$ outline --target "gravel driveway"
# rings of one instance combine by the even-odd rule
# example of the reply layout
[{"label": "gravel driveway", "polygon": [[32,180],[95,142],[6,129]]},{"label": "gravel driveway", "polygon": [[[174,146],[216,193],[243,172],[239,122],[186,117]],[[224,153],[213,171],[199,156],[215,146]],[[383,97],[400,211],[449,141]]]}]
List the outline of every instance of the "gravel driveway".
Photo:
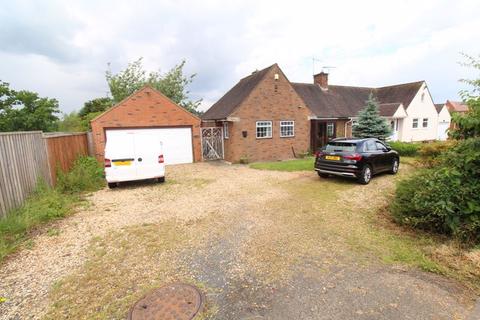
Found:
[{"label": "gravel driveway", "polygon": [[0,306],[0,319],[79,318],[124,318],[129,305],[151,288],[175,280],[190,282],[202,287],[208,297],[205,318],[223,319],[468,319],[474,311],[474,296],[458,284],[444,278],[401,265],[382,263],[377,251],[362,247],[363,238],[374,248],[382,248],[382,239],[366,217],[388,201],[386,195],[393,190],[394,176],[387,175],[376,178],[366,187],[341,179],[320,180],[314,172],[296,172],[292,173],[254,170],[244,166],[214,163],[168,166],[166,184],[135,183],[113,190],[105,189],[88,196],[89,204],[70,217],[48,227],[59,231],[54,233],[43,233],[35,238],[33,247],[23,249],[0,266],[0,295],[8,300]]}]

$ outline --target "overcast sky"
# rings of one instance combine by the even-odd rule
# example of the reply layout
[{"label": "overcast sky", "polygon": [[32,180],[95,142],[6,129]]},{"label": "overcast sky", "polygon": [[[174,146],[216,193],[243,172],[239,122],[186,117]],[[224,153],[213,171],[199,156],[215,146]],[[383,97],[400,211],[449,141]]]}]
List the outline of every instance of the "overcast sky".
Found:
[{"label": "overcast sky", "polygon": [[[312,82],[312,71],[320,72],[323,66],[334,66],[330,74],[330,83],[360,86],[380,86],[426,79],[435,102],[458,98],[458,91],[464,87],[457,79],[479,76],[457,63],[462,60],[459,51],[474,55],[480,54],[480,0],[412,1],[247,1],[139,1],[17,1],[0,0],[0,79],[10,83],[13,89],[28,89],[59,100],[62,111],[67,112],[80,108],[85,101],[109,94],[104,74],[109,61],[114,72],[121,70],[131,61],[143,56],[147,69],[166,71],[183,59],[187,59],[186,72],[198,74],[190,88],[192,99],[203,98],[202,109],[206,109],[244,76],[277,62],[290,80],[297,82]],[[313,67],[312,58],[318,59]]]}]

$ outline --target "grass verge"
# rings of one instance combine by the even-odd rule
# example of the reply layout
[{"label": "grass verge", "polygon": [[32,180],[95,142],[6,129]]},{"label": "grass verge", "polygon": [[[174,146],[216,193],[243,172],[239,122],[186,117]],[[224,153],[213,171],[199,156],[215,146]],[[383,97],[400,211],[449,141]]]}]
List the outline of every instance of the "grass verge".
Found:
[{"label": "grass verge", "polygon": [[81,201],[81,193],[87,191],[93,191],[101,188],[104,184],[101,167],[95,159],[91,157],[81,157],[76,160],[71,171],[67,173],[59,173],[56,188],[49,188],[45,182],[39,182],[35,190],[22,206],[9,212],[5,218],[0,220],[0,263],[8,255],[17,250],[34,232],[40,226],[51,221],[62,218],[71,213],[73,208]]},{"label": "grass verge", "polygon": [[314,163],[314,157],[305,157],[307,158],[299,159],[282,161],[264,162],[260,162],[249,164],[250,168],[264,170],[287,171],[287,172],[300,171],[313,171]]},{"label": "grass verge", "polygon": [[71,210],[74,205],[79,201],[78,197],[71,195],[66,195],[48,187],[45,183],[39,183],[35,191],[27,200],[22,207],[16,209],[10,212],[6,218],[0,220],[0,262],[9,254],[15,251],[29,236],[35,228],[44,223],[66,216]]}]

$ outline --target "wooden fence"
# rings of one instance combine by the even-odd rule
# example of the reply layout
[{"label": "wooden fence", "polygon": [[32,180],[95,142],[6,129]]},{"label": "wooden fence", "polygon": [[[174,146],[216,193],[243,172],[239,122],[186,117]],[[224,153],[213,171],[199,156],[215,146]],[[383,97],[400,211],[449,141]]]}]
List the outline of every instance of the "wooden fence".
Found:
[{"label": "wooden fence", "polygon": [[47,183],[51,183],[51,179],[49,170],[48,159],[45,143],[42,132],[17,132],[15,133],[0,133],[0,217],[5,216],[8,211],[23,204],[24,200],[34,189],[39,179],[44,179]]},{"label": "wooden fence", "polygon": [[48,185],[54,185],[56,180],[56,170],[59,168],[64,171],[68,171],[77,157],[83,155],[88,155],[87,133],[77,134],[44,134],[40,131],[34,131],[32,132],[22,132],[0,133],[0,219],[4,216],[11,210],[22,205],[25,199],[35,188],[38,181],[42,178]]},{"label": "wooden fence", "polygon": [[44,137],[46,141],[51,178],[53,186],[56,182],[57,176],[57,170],[61,170],[64,172],[68,172],[72,167],[75,160],[80,156],[88,155],[88,148],[87,133],[81,133],[77,134],[45,134]]}]

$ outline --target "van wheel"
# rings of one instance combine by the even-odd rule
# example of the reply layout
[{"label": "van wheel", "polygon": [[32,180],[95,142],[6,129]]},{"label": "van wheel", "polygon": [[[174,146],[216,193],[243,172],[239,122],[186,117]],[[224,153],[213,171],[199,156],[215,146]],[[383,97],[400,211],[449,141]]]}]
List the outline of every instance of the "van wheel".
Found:
[{"label": "van wheel", "polygon": [[119,185],[116,183],[108,183],[108,188],[112,189],[117,187]]},{"label": "van wheel", "polygon": [[165,177],[159,177],[161,178],[157,178],[157,182],[160,183],[164,183],[165,181]]},{"label": "van wheel", "polygon": [[372,170],[370,166],[369,165],[365,165],[357,177],[357,181],[361,184],[365,185],[369,183],[372,177]]}]

